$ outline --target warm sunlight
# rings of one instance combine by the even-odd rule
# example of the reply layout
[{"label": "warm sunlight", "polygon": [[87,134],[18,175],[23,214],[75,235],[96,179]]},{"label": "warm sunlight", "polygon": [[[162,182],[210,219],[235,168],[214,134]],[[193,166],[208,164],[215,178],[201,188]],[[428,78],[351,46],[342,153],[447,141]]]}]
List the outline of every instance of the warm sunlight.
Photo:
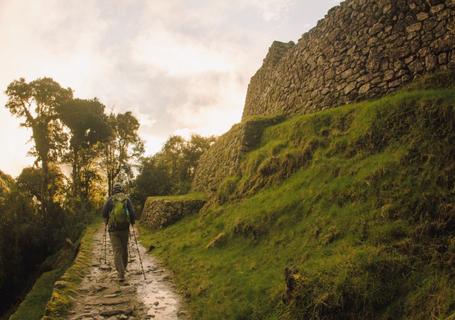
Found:
[{"label": "warm sunlight", "polygon": [[210,0],[123,0],[119,1],[41,0],[0,0],[0,245],[0,320],[274,320],[455,319],[455,0]]},{"label": "warm sunlight", "polygon": [[[64,2],[41,0],[30,4],[26,1],[0,1],[0,39],[2,46],[0,53],[1,76],[0,83],[3,91],[11,80],[23,77],[30,81],[42,76],[51,76],[63,86],[72,88],[76,96],[86,98],[99,97],[111,111],[132,110],[141,117],[141,134],[145,140],[146,149],[149,154],[158,151],[168,136],[183,131],[208,135],[223,133],[240,120],[249,79],[253,75],[273,40],[295,40],[324,14],[334,1],[323,1],[318,4],[301,4],[291,1],[236,1],[231,6],[221,1],[195,2],[193,7],[176,1],[157,2],[137,1],[116,2],[112,4],[92,2],[82,5],[77,1]],[[0,116],[0,143],[8,149],[7,156],[0,158],[0,168],[16,176],[24,165],[34,160],[26,157],[28,135],[19,128],[19,122],[1,110]],[[15,136],[18,142],[14,147],[8,139],[9,134]],[[299,9],[303,15],[294,15]],[[0,101],[4,104],[5,96]]]}]

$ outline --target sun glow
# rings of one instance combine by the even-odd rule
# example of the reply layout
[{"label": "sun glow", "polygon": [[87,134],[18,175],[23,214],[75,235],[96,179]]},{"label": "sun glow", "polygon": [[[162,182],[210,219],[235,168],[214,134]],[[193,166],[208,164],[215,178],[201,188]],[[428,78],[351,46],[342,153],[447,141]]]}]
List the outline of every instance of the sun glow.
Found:
[{"label": "sun glow", "polygon": [[[259,67],[269,45],[275,40],[294,40],[333,4],[334,0],[323,0],[315,4],[302,4],[286,0],[247,1],[243,0],[201,2],[195,1],[190,4],[176,0],[147,2],[143,1],[90,2],[47,0],[31,1],[19,0],[1,0],[0,5],[0,42],[2,46],[0,53],[0,88],[2,93],[11,81],[23,77],[28,81],[43,77],[51,77],[63,87],[71,87],[78,98],[98,98],[106,105],[107,111],[123,112],[131,109],[141,122],[140,133],[145,141],[146,153],[151,154],[159,150],[163,142],[171,135],[178,134],[188,136],[194,133],[205,135],[222,134],[240,119],[249,79]],[[4,107],[0,109],[0,142],[4,156],[0,157],[0,169],[16,176],[24,166],[32,163],[33,158],[25,156],[33,145],[29,142],[30,132],[19,126],[20,121],[12,117]],[[306,17],[292,15],[292,10],[301,11]],[[5,105],[6,96],[0,94],[0,105]],[[311,11],[297,10],[303,5]]]}]

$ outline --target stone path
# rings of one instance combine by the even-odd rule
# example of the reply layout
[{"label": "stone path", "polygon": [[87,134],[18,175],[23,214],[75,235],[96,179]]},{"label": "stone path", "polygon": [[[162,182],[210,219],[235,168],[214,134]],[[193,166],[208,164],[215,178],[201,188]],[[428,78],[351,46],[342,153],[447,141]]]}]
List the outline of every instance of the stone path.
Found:
[{"label": "stone path", "polygon": [[136,319],[140,320],[149,319],[160,319],[164,320],[177,319],[189,319],[187,313],[183,310],[174,286],[170,281],[170,276],[151,256],[147,255],[144,247],[139,244],[140,251],[146,275],[146,280],[143,278],[135,245],[132,237],[129,246],[130,258],[126,275],[126,284],[118,283],[113,261],[112,249],[107,235],[107,263],[104,263],[104,225],[95,235],[91,272],[85,277],[77,290],[79,296],[68,316],[69,320],[117,319]]}]

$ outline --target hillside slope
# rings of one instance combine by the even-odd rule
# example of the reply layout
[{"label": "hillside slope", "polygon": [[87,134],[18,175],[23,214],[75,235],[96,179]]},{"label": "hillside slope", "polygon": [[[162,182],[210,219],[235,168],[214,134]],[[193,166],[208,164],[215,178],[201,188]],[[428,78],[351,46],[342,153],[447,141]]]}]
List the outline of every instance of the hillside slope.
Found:
[{"label": "hillside slope", "polygon": [[217,203],[198,215],[190,216],[165,229],[151,232],[143,229],[142,242],[156,248],[152,252],[160,257],[175,274],[177,283],[185,292],[195,319],[417,319],[444,318],[455,314],[455,91],[446,89],[424,89],[404,91],[377,100],[296,117],[265,129],[258,147],[241,158],[241,175],[227,178],[218,190]]}]

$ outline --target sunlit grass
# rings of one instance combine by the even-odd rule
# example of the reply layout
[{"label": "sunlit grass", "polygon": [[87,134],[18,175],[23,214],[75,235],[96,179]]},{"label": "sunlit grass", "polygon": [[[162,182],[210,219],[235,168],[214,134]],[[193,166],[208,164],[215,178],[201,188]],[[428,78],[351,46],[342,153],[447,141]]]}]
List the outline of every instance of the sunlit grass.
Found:
[{"label": "sunlit grass", "polygon": [[[439,90],[405,91],[377,100],[292,118],[280,124],[267,128],[258,147],[242,159],[242,176],[227,178],[218,195],[224,204],[215,206],[199,215],[186,217],[174,225],[159,231],[142,230],[141,238],[145,245],[155,247],[152,253],[160,257],[175,274],[177,284],[184,292],[195,319],[244,319],[371,318],[378,319],[401,318],[426,319],[431,315],[441,318],[449,315],[455,304],[453,273],[454,250],[446,249],[454,242],[449,213],[441,209],[453,200],[453,181],[450,177],[455,171],[454,122],[455,91]],[[281,302],[285,291],[284,271],[286,267],[299,271],[298,287],[292,294],[292,303]]]}]

